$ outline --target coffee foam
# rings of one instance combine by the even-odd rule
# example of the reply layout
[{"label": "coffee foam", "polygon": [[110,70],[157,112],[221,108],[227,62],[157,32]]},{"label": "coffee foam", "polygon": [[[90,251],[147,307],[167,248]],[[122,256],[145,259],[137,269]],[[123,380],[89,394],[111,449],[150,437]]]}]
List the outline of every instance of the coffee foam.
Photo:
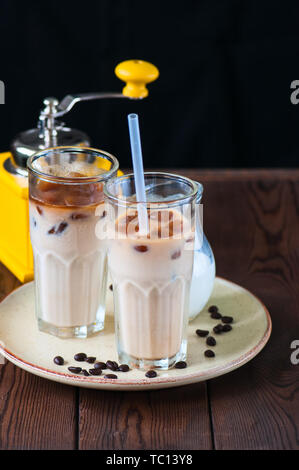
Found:
[{"label": "coffee foam", "polygon": [[34,163],[34,169],[41,172],[52,176],[63,177],[88,177],[97,176],[102,174],[106,172],[106,170],[99,168],[92,164],[83,161],[65,162],[60,162],[56,164],[48,164],[44,158],[38,158]]}]

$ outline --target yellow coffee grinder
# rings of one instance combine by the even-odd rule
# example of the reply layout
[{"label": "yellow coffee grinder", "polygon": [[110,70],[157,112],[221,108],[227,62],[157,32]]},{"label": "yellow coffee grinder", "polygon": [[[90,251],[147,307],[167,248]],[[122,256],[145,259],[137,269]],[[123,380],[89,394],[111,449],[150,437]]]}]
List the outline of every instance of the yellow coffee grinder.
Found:
[{"label": "yellow coffee grinder", "polygon": [[28,181],[26,165],[28,157],[38,151],[49,147],[60,146],[90,146],[90,141],[88,136],[80,130],[68,128],[58,119],[68,113],[77,102],[100,99],[113,98],[144,99],[148,94],[147,84],[157,79],[159,74],[158,70],[153,64],[140,60],[127,60],[117,65],[115,72],[118,78],[127,83],[121,93],[108,92],[100,93],[87,93],[68,95],[60,102],[54,98],[47,98],[43,101],[44,107],[40,113],[37,128],[27,130],[17,135],[11,145],[11,152],[0,153],[0,261],[8,267],[21,282],[26,282],[33,279],[33,259],[29,233],[28,198]]}]

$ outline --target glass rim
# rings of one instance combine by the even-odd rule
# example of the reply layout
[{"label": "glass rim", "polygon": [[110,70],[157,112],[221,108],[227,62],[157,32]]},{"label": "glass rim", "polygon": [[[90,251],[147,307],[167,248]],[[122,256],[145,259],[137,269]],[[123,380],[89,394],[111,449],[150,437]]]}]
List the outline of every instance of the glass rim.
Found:
[{"label": "glass rim", "polygon": [[[116,157],[105,151],[91,147],[81,146],[58,146],[54,147],[50,147],[36,152],[28,158],[27,165],[28,171],[46,181],[63,184],[81,184],[105,181],[109,179],[119,168],[119,163]],[[34,168],[33,164],[36,159],[47,156],[50,153],[56,151],[61,151],[61,153],[73,152],[92,155],[100,157],[112,163],[112,168],[98,175],[91,176],[73,177],[57,176],[48,174]]]},{"label": "glass rim", "polygon": [[104,194],[109,200],[113,200],[115,202],[119,205],[130,206],[136,206],[136,207],[140,204],[149,206],[160,205],[165,205],[169,206],[176,205],[181,205],[188,202],[197,196],[201,198],[203,191],[203,184],[196,182],[189,178],[181,175],[165,172],[151,172],[144,172],[145,177],[149,176],[152,177],[159,177],[180,180],[188,184],[192,189],[191,193],[178,198],[164,200],[154,201],[134,201],[122,198],[114,195],[110,192],[108,187],[118,181],[129,179],[134,179],[134,173],[131,173],[111,178],[104,186]]}]

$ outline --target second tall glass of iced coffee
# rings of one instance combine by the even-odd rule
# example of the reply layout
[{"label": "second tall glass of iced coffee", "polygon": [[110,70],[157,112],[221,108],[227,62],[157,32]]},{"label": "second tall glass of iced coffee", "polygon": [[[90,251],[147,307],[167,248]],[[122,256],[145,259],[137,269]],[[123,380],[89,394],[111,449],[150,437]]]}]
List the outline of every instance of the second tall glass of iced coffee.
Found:
[{"label": "second tall glass of iced coffee", "polygon": [[[195,214],[195,203],[198,189],[194,182],[181,176],[163,173],[145,173],[146,201],[136,202],[134,176],[130,175],[111,179],[105,185],[106,206],[108,215],[109,238],[108,259],[109,269],[113,284],[116,338],[120,363],[128,363],[131,367],[168,369],[186,357],[187,343],[186,329],[188,320],[188,308],[190,285],[192,275]],[[147,220],[147,224],[140,225],[142,210]]]},{"label": "second tall glass of iced coffee", "polygon": [[90,148],[70,147],[57,147],[39,152],[28,160],[29,178],[29,197],[30,231],[34,257],[35,277],[36,309],[39,330],[61,337],[86,337],[103,329],[104,325],[106,289],[107,287],[107,255],[106,242],[96,236],[97,226],[105,224],[106,212],[104,206],[103,186],[107,180],[115,175],[118,169],[118,162],[116,158],[105,152]]}]

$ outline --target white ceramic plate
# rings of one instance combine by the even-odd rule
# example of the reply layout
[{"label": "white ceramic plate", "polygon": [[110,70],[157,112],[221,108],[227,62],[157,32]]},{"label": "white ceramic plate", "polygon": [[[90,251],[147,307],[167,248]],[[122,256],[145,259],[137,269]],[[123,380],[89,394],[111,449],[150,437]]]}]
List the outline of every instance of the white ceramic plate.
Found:
[{"label": "white ceramic plate", "polygon": [[[34,297],[33,282],[23,285],[5,298],[0,305],[0,352],[10,361],[27,371],[44,378],[71,385],[97,389],[124,390],[142,390],[174,387],[202,381],[222,375],[242,366],[258,354],[268,341],[271,331],[271,320],[267,309],[255,296],[245,289],[224,279],[216,278],[213,293],[207,306],[188,326],[188,368],[179,370],[160,371],[155,379],[146,379],[144,371],[132,370],[126,373],[117,372],[118,379],[105,379],[101,377],[72,375],[66,368],[71,365],[81,366],[82,363],[76,363],[73,358],[75,353],[84,352],[90,356],[96,356],[98,361],[117,360],[114,335],[113,316],[113,300],[111,291],[108,291],[106,320],[104,331],[88,339],[60,339],[38,331],[34,311]],[[207,309],[209,305],[217,305],[222,314],[234,316],[233,330],[219,335],[214,335],[218,343],[214,348],[206,347],[205,338],[200,338],[194,333],[197,328],[211,330],[220,321],[211,319]],[[60,354],[66,362],[64,366],[58,366],[53,363],[53,358]],[[207,349],[214,349],[216,358],[206,358],[203,353]],[[87,369],[93,366],[85,363]]]}]

